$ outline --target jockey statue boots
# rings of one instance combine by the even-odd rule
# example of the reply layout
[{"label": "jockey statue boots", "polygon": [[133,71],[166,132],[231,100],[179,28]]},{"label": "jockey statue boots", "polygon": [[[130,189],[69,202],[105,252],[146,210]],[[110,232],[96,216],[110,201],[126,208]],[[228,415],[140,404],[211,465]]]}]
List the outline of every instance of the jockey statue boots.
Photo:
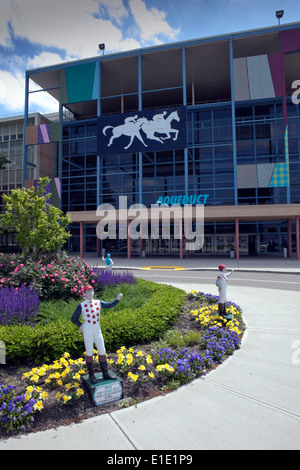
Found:
[{"label": "jockey statue boots", "polygon": [[[100,366],[103,376],[103,380],[116,380],[117,377],[112,375],[108,369],[108,366],[106,358],[104,359],[106,360],[102,360],[102,357],[98,356],[99,358],[99,362]],[[86,358],[86,363],[89,376],[89,379],[92,384],[96,384],[97,382],[93,369],[93,358],[91,357]]]}]

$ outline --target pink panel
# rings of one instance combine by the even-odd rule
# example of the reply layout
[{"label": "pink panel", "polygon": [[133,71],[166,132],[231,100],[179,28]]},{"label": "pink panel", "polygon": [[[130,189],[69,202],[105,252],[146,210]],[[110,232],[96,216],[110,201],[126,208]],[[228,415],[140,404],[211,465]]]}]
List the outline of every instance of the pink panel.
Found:
[{"label": "pink panel", "polygon": [[299,28],[295,29],[287,30],[280,32],[281,46],[281,50],[283,53],[288,52],[296,51],[300,51],[300,29]]},{"label": "pink panel", "polygon": [[271,54],[268,54],[268,58],[272,79],[276,97],[282,97],[284,94],[284,89],[283,87],[284,83],[282,79],[282,63],[281,59],[282,55],[281,53],[275,53]]}]

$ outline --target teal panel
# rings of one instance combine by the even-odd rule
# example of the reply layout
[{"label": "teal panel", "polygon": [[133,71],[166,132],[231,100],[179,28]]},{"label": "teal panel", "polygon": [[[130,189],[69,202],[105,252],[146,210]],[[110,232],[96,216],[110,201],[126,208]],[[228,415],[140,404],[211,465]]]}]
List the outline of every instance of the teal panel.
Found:
[{"label": "teal panel", "polygon": [[69,67],[65,69],[66,83],[67,87],[68,101],[70,103],[88,101],[93,99],[93,95],[95,75],[95,69],[96,63],[95,62],[91,63],[85,64]]},{"label": "teal panel", "polygon": [[95,69],[94,84],[93,89],[92,98],[96,100],[98,96],[97,89],[98,91],[98,81],[97,66]]},{"label": "teal panel", "polygon": [[62,69],[60,73],[60,102],[61,104],[68,103],[67,87],[66,82],[65,69]]}]

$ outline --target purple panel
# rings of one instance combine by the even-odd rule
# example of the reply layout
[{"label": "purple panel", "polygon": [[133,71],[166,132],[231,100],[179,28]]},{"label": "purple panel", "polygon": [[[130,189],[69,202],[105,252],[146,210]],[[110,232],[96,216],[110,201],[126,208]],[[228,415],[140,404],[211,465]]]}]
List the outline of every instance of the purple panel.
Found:
[{"label": "purple panel", "polygon": [[282,75],[281,71],[282,69],[282,57],[281,59],[282,54],[280,53],[271,53],[273,54],[268,54],[268,58],[272,79],[276,97],[282,97],[284,94]]},{"label": "purple panel", "polygon": [[39,144],[48,143],[50,142],[49,133],[49,124],[43,124],[38,126],[38,139],[37,143]]},{"label": "purple panel", "polygon": [[38,131],[37,144],[43,144],[44,142],[42,131],[40,126],[38,126]]},{"label": "purple panel", "polygon": [[288,52],[296,51],[300,51],[300,28],[296,28],[298,29],[287,30],[280,32],[281,46],[281,50],[283,53]]}]

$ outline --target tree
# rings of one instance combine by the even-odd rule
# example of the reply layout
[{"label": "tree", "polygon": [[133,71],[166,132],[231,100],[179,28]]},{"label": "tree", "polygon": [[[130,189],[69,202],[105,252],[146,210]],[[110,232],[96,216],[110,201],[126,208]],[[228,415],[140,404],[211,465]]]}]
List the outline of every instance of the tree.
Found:
[{"label": "tree", "polygon": [[7,157],[1,154],[0,155],[0,170],[1,170],[5,169],[5,165],[10,163],[10,162],[7,158]]},{"label": "tree", "polygon": [[3,199],[6,204],[6,210],[4,214],[0,215],[1,219],[1,228],[10,231],[16,232],[19,245],[22,250],[24,255],[30,254],[32,258],[36,260],[41,253],[57,252],[71,235],[67,230],[70,220],[69,216],[63,214],[61,210],[47,202],[51,195],[45,192],[45,188],[51,181],[47,178],[40,178],[37,190],[33,187],[29,189],[24,188],[20,189],[12,190],[10,196],[2,195]]}]

